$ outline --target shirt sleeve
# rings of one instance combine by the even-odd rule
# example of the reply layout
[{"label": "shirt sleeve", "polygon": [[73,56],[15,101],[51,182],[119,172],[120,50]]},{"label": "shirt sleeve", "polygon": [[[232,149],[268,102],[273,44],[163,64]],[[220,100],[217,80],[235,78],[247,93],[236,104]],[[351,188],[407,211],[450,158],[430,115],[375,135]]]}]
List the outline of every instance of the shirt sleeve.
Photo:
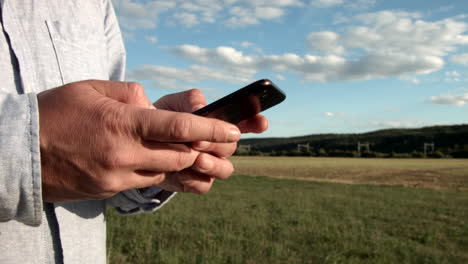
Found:
[{"label": "shirt sleeve", "polygon": [[104,30],[106,41],[108,61],[109,76],[109,80],[120,81],[125,81],[126,54],[124,44],[120,28],[118,22],[111,0],[103,0],[104,24]]},{"label": "shirt sleeve", "polygon": [[160,208],[167,203],[170,199],[174,197],[176,193],[163,190],[157,187],[151,187],[146,189],[133,189],[121,192],[110,198],[106,200],[107,204],[115,208],[119,213],[124,214],[134,214],[144,212],[152,212]]},{"label": "shirt sleeve", "polygon": [[0,221],[5,221],[15,220],[31,226],[37,226],[41,224],[42,214],[42,200],[41,177],[39,135],[39,120],[37,99],[35,94],[23,94],[23,95],[0,93],[0,195]]},{"label": "shirt sleeve", "polygon": [[[125,214],[129,214],[141,212],[151,212],[156,210],[161,207],[175,195],[175,193],[163,190],[156,187],[150,187],[144,191],[136,189],[129,190],[121,192],[111,198],[106,200],[106,204],[115,208],[120,213]],[[103,0],[104,26],[107,42],[108,57],[109,77],[110,80],[119,81],[123,81],[125,78],[125,69],[126,55],[121,32],[111,0]]]}]

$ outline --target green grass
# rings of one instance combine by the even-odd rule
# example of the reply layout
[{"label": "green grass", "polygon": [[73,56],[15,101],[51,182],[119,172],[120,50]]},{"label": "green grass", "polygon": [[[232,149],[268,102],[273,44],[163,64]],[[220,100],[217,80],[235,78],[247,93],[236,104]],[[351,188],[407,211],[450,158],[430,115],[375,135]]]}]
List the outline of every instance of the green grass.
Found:
[{"label": "green grass", "polygon": [[123,217],[110,210],[107,215],[108,225],[108,258],[110,263],[468,263],[468,192],[461,190],[439,190],[398,187],[393,186],[353,185],[244,176],[234,176],[227,181],[217,182],[209,194],[202,196],[181,194],[155,214],[149,214]]}]

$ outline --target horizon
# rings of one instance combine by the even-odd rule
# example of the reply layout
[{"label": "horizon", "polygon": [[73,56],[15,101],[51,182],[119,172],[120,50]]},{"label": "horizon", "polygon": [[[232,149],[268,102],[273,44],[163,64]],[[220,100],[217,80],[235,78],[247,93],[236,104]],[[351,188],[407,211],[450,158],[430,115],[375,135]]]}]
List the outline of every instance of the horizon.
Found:
[{"label": "horizon", "polygon": [[245,135],[241,140],[260,139],[268,139],[289,138],[296,138],[313,136],[324,135],[357,135],[373,133],[382,131],[391,130],[417,130],[430,128],[441,127],[463,126],[468,126],[468,123],[460,123],[462,124],[440,125],[435,125],[419,127],[407,128],[386,128],[368,131],[347,133],[346,132],[342,133],[324,133],[308,134],[293,136],[289,136],[267,137],[249,137],[250,134]]},{"label": "horizon", "polygon": [[201,89],[210,103],[258,79],[269,78],[288,94],[285,102],[265,112],[270,122],[270,128],[265,134],[245,134],[242,138],[289,137],[317,134],[356,134],[387,129],[418,128],[439,125],[468,124],[468,4],[462,0],[446,2],[437,1],[331,0],[260,0],[256,1],[238,0],[113,0],[127,50],[127,80],[142,83],[149,98],[153,101],[166,94],[194,88]]}]

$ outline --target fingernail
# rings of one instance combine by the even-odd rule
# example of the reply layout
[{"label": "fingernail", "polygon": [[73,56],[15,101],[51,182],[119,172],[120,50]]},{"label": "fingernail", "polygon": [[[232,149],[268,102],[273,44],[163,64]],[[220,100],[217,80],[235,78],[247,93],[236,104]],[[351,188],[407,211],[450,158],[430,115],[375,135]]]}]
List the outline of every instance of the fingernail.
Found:
[{"label": "fingernail", "polygon": [[237,141],[240,139],[240,132],[238,128],[237,127],[233,127],[229,130],[228,141],[232,142]]},{"label": "fingernail", "polygon": [[214,165],[213,161],[209,158],[206,157],[202,158],[198,161],[197,165],[196,165],[198,169],[202,172],[208,171],[212,169]]},{"label": "fingernail", "polygon": [[196,111],[204,107],[205,106],[201,104],[197,104],[199,105],[194,105],[196,106],[192,107],[192,111]]},{"label": "fingernail", "polygon": [[192,145],[195,150],[203,150],[208,149],[211,144],[209,143],[211,142],[204,141],[201,141],[193,143],[193,145]]}]

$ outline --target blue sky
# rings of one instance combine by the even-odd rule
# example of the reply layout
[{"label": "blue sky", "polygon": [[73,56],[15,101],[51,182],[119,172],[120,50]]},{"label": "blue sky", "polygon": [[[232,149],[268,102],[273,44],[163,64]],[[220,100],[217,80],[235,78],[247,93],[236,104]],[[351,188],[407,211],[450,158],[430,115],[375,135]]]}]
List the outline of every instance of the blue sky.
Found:
[{"label": "blue sky", "polygon": [[401,128],[468,123],[468,4],[466,0],[447,1],[334,0],[191,0],[159,1],[113,0],[124,36],[127,53],[127,80],[142,82],[150,99],[154,100],[166,94],[194,88],[200,88],[211,102],[258,79],[269,78],[287,93],[287,101],[265,112],[270,121],[270,129],[260,136],[285,137],[321,133],[356,133],[388,128]]}]

